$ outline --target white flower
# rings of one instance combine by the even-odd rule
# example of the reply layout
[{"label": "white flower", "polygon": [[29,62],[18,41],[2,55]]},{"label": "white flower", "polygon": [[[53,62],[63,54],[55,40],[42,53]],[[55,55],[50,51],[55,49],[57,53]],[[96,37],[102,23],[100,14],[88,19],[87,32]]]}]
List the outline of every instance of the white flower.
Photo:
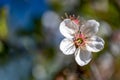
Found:
[{"label": "white flower", "polygon": [[96,35],[97,31],[98,33],[99,23],[95,20],[89,20],[85,22],[87,23],[85,23],[81,25],[80,26],[80,22],[77,18],[71,17],[67,19],[65,19],[63,20],[60,25],[60,31],[61,33],[65,38],[61,41],[60,46],[60,50],[66,55],[74,54],[75,55],[75,59],[77,63],[81,66],[83,66],[87,64],[91,61],[91,52],[97,52],[103,49],[104,45],[104,40],[101,38],[97,36]]}]

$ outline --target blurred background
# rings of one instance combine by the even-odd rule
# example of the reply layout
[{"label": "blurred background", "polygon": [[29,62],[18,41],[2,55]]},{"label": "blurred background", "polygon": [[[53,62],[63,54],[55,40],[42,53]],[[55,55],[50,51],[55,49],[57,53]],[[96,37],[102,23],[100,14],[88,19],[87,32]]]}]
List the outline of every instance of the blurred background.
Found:
[{"label": "blurred background", "polygon": [[[0,80],[120,80],[120,0],[0,0]],[[69,14],[70,15],[75,14],[76,16],[80,16],[81,20],[85,20],[94,19],[100,22],[100,29],[98,33],[98,35],[105,39],[105,48],[101,51],[98,53],[93,53],[92,60],[89,64],[83,67],[81,67],[75,62],[74,57],[73,55],[67,56],[62,53],[59,49],[59,46],[60,42],[64,37],[60,34],[59,29],[59,25],[62,20],[61,21],[61,16],[65,16],[64,15],[65,12]]]}]

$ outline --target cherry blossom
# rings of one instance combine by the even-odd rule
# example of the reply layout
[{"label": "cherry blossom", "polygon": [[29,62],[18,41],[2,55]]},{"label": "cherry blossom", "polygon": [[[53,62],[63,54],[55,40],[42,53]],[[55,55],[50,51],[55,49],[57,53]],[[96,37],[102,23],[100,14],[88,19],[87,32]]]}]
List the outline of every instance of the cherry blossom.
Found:
[{"label": "cherry blossom", "polygon": [[67,15],[67,18],[63,20],[60,24],[60,27],[59,28],[61,33],[65,38],[61,41],[60,45],[60,49],[65,55],[69,55],[74,54],[75,56],[75,61],[81,66],[87,65],[91,60],[92,57],[91,52],[98,52],[104,48],[104,40],[101,38],[97,36],[96,35],[97,31],[98,32],[99,27],[99,23],[95,20],[89,20],[85,22],[84,21],[84,25],[78,18],[75,18],[75,16],[72,16],[68,17]]}]

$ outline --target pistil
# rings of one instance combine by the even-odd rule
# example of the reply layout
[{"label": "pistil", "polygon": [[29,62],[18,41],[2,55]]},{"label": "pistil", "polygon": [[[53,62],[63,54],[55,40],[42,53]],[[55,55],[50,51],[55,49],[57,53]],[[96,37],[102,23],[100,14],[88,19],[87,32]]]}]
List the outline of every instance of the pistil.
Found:
[{"label": "pistil", "polygon": [[82,34],[81,33],[77,33],[76,35],[75,33],[74,40],[75,45],[78,49],[78,47],[85,45],[85,36]]}]

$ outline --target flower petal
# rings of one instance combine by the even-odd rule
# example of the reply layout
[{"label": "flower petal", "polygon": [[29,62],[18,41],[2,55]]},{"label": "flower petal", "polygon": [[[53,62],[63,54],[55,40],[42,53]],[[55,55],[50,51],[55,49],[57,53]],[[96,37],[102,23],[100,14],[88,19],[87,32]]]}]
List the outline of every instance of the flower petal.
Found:
[{"label": "flower petal", "polygon": [[65,36],[67,38],[73,38],[74,37],[74,33],[78,31],[79,29],[77,25],[72,21],[69,19],[65,19],[65,20],[61,22],[60,26],[60,30],[61,34]]},{"label": "flower petal", "polygon": [[75,52],[75,59],[77,63],[81,66],[87,65],[91,60],[91,56],[93,56],[90,54],[92,53],[86,50],[82,50],[82,48],[80,51],[79,47]]},{"label": "flower petal", "polygon": [[73,41],[70,39],[65,38],[65,39],[62,40],[60,44],[60,49],[65,55],[69,55],[74,53],[76,49],[76,48]]},{"label": "flower petal", "polygon": [[80,30],[86,37],[90,37],[97,33],[98,32],[99,24],[96,20],[88,20],[85,24],[81,26]]},{"label": "flower petal", "polygon": [[89,51],[94,52],[98,52],[104,48],[104,44],[105,44],[104,40],[102,38],[95,36],[93,36],[87,40],[86,43],[86,49]]}]

